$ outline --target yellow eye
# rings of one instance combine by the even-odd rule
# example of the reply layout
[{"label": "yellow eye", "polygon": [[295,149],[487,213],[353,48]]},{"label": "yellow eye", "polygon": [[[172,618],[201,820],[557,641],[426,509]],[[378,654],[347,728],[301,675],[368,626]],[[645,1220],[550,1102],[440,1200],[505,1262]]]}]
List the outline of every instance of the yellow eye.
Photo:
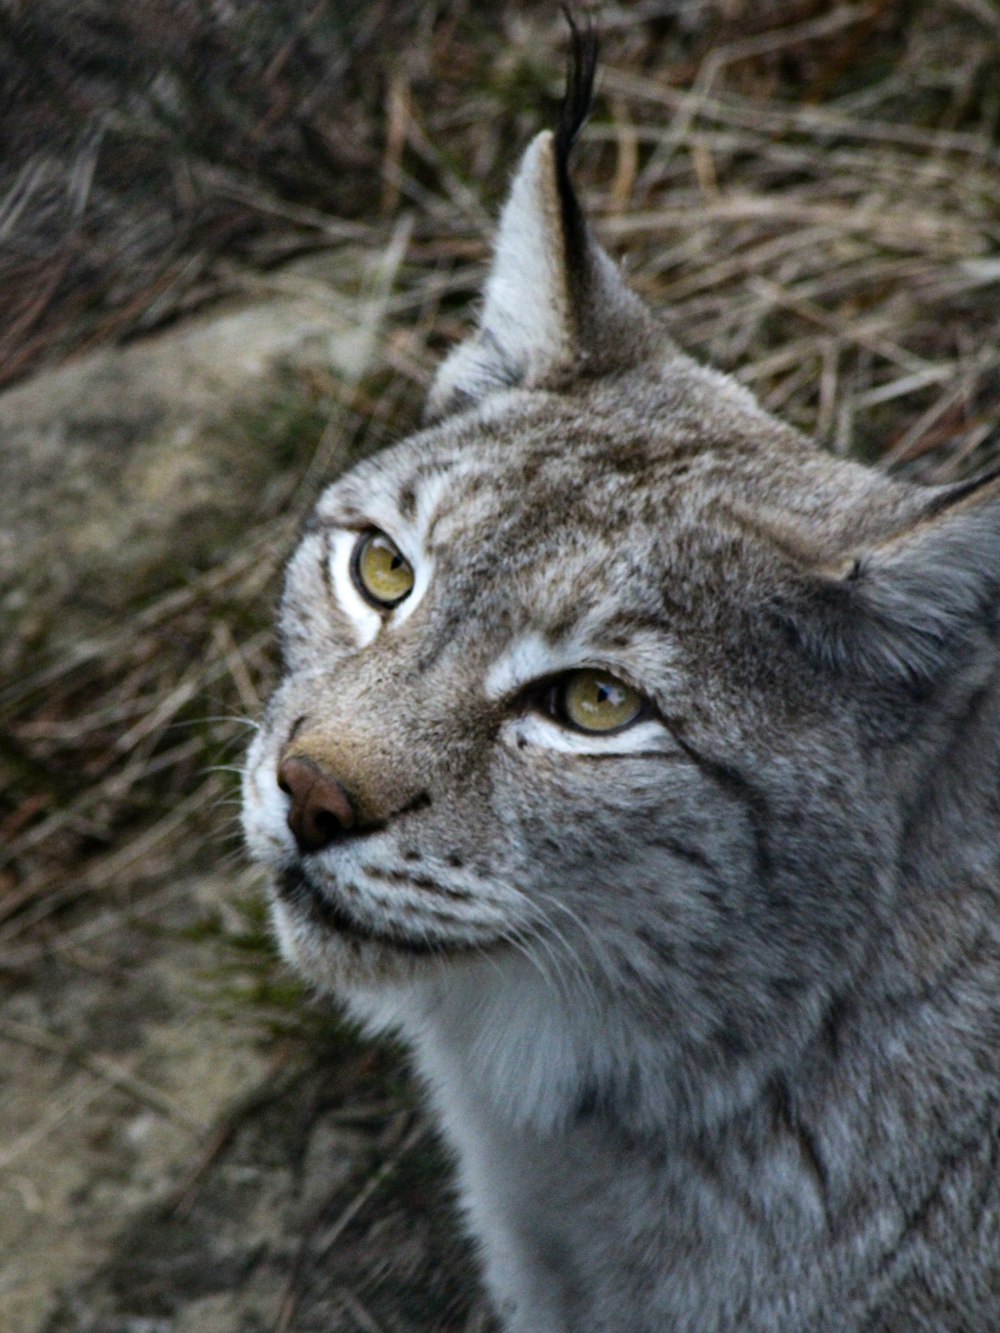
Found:
[{"label": "yellow eye", "polygon": [[644,700],[638,692],[609,673],[593,669],[581,669],[568,674],[558,686],[560,710],[565,721],[579,730],[594,733],[608,733],[625,727],[637,719],[644,709]]},{"label": "yellow eye", "polygon": [[390,608],[404,600],[413,589],[415,579],[412,567],[389,538],[379,530],[371,530],[360,537],[355,548],[352,561],[353,578],[360,593],[372,605],[378,609]]}]

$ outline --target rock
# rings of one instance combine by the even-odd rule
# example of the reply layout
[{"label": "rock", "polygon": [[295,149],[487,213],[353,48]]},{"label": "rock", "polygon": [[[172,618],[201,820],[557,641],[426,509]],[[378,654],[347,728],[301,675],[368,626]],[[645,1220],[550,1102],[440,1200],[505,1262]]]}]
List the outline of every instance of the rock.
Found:
[{"label": "rock", "polygon": [[136,601],[183,581],[188,573],[214,561],[245,534],[273,497],[275,483],[303,460],[288,457],[287,441],[262,440],[244,429],[246,414],[257,404],[302,391],[302,373],[313,367],[356,378],[372,348],[371,327],[327,286],[302,281],[303,294],[284,294],[193,321],[176,330],[128,347],[103,349],[13,388],[0,397],[0,622],[6,631],[0,642],[0,677],[13,670],[25,648],[58,651],[83,637],[117,628]]},{"label": "rock", "polygon": [[[251,894],[245,876],[220,868],[220,839],[205,836],[206,822],[223,818],[193,807],[165,845],[143,842],[143,827],[171,813],[171,796],[117,813],[110,786],[72,836],[43,856],[36,845],[16,863],[26,877],[65,854],[64,878],[75,884],[93,873],[96,892],[61,922],[50,956],[37,937],[15,935],[0,958],[10,969],[10,993],[0,992],[0,1326],[28,1333],[62,1327],[105,1333],[173,1328],[138,1290],[135,1306],[112,1320],[75,1289],[90,1277],[96,1283],[135,1216],[148,1212],[179,1233],[177,1262],[192,1281],[169,1292],[198,1333],[240,1327],[237,1299],[218,1287],[241,1289],[242,1271],[283,1225],[279,1205],[295,1196],[291,1172],[282,1162],[256,1171],[254,1197],[267,1202],[256,1225],[250,1207],[233,1210],[233,1278],[221,1237],[208,1256],[200,1237],[190,1243],[169,1202],[202,1160],[212,1166],[219,1124],[274,1078],[274,1048],[260,1043],[260,1017],[251,998],[228,1011],[233,957],[223,966],[205,922],[228,913],[237,934],[241,916],[230,904]],[[82,647],[141,641],[133,616],[158,594],[183,593],[191,574],[252,549],[255,534],[293,525],[277,517],[323,434],[323,475],[344,458],[323,392],[363,378],[373,363],[380,309],[348,295],[364,257],[341,255],[309,263],[262,280],[259,298],[125,348],[107,348],[36,377],[0,396],[0,688],[78,659]],[[13,716],[19,691],[11,689],[0,729],[12,717],[10,754],[0,740],[0,781],[16,818],[59,821],[52,774],[66,773],[69,801],[96,785],[85,764],[108,753],[107,738],[88,749],[88,722],[74,722],[75,696],[65,695],[57,710],[71,751],[44,743],[53,699],[47,687],[34,691],[31,718]],[[203,664],[168,627],[148,644],[170,692],[180,672],[193,691]],[[118,876],[88,866],[82,837],[112,860],[137,839]],[[123,670],[112,665],[86,697],[90,709],[99,684],[113,713]],[[175,716],[156,717],[155,700],[135,724],[156,736]],[[132,751],[124,750],[111,777],[126,792],[141,779],[126,772]],[[316,1169],[343,1170],[330,1142],[311,1156]],[[167,1265],[177,1256],[166,1243],[150,1255],[140,1226],[140,1257]],[[229,609],[195,607],[230,633]],[[35,961],[16,963],[19,942]]]}]

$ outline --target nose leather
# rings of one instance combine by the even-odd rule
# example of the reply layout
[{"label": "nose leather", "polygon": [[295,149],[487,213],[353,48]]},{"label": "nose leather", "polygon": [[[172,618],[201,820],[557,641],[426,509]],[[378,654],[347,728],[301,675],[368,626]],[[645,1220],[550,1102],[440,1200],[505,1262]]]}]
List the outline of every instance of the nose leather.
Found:
[{"label": "nose leather", "polygon": [[291,756],[281,760],[277,775],[278,787],[289,796],[291,802],[287,820],[301,854],[317,852],[333,843],[352,827],[355,821],[355,812],[347,793],[337,779],[314,760],[299,756]]}]

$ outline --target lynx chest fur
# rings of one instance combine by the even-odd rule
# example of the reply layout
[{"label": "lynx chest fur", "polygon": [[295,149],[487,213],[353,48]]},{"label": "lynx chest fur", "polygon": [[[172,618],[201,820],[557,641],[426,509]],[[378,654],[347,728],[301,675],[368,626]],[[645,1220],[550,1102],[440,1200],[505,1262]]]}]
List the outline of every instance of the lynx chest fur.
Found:
[{"label": "lynx chest fur", "polygon": [[503,1327],[523,1333],[679,1330],[986,1330],[1000,1328],[1000,800],[1000,488],[991,478],[950,487],[920,488],[830,457],[764,412],[734,381],[695,364],[673,345],[591,236],[568,181],[567,156],[589,89],[583,70],[559,135],[540,134],[526,151],[502,215],[479,328],[442,366],[429,399],[427,428],[341,478],[324,493],[290,563],[279,621],[285,671],[246,761],[244,822],[251,852],[272,870],[274,924],[285,956],[367,1025],[403,1036],[457,1160],[462,1197]]}]

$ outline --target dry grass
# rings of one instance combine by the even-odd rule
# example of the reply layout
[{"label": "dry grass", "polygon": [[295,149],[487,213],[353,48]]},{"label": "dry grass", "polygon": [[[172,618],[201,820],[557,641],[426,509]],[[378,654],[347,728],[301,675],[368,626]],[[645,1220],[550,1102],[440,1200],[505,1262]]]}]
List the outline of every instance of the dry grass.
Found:
[{"label": "dry grass", "polygon": [[[299,488],[238,554],[150,604],[128,605],[129,632],[46,662],[26,657],[23,678],[0,691],[0,968],[23,977],[47,951],[79,948],[125,904],[150,913],[186,864],[223,854],[211,831],[227,825],[233,777],[211,767],[232,763],[271,674],[270,608],[281,558],[323,472],[330,428],[367,450],[410,427],[440,349],[465,329],[482,270],[489,224],[518,148],[553,111],[561,83],[565,27],[554,5],[511,2],[482,13],[472,3],[301,5],[290,0],[158,0],[129,8],[95,0],[65,8],[6,5],[0,21],[0,85],[9,88],[7,157],[0,171],[0,281],[10,313],[0,344],[0,376],[8,380],[107,340],[146,333],[219,294],[282,283],[274,264],[305,249],[350,247],[396,254],[378,363],[360,384],[320,375],[242,429],[316,431]],[[838,450],[943,480],[1000,453],[1000,18],[987,0],[877,0],[833,6],[813,0],[679,0],[595,6],[604,50],[597,104],[579,156],[578,180],[598,229],[687,349],[737,373],[769,406]]]}]

